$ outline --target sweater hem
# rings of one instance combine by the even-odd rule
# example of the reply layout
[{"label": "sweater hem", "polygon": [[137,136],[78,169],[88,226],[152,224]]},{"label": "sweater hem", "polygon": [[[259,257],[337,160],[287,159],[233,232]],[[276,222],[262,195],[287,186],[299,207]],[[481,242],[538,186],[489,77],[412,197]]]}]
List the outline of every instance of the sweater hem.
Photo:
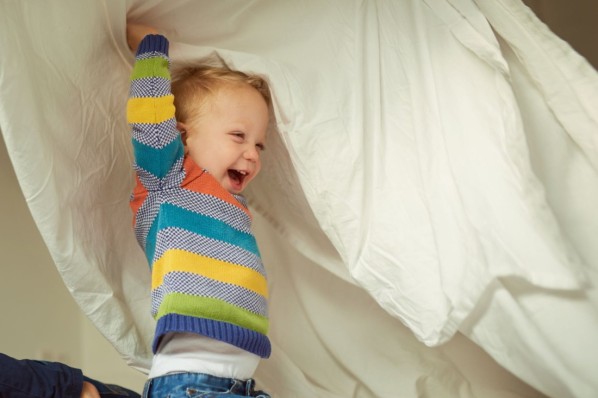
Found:
[{"label": "sweater hem", "polygon": [[271,345],[267,336],[253,330],[248,329],[226,322],[209,319],[176,314],[168,314],[163,316],[158,320],[152,346],[153,353],[156,353],[161,337],[169,332],[194,333],[202,335],[222,341],[240,348],[259,356],[263,358],[268,358],[271,353]]}]

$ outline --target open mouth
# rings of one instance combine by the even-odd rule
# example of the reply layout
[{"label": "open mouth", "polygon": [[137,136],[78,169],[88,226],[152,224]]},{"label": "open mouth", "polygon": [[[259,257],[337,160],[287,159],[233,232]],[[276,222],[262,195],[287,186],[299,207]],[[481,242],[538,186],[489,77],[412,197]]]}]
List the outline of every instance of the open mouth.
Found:
[{"label": "open mouth", "polygon": [[228,175],[232,183],[237,186],[237,188],[242,186],[245,178],[247,177],[248,173],[248,172],[240,170],[230,169],[228,171]]}]

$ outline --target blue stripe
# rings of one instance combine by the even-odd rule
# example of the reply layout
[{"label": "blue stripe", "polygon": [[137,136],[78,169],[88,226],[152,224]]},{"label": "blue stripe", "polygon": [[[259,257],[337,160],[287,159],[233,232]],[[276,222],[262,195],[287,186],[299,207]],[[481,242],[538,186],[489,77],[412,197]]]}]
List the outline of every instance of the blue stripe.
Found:
[{"label": "blue stripe", "polygon": [[139,44],[136,54],[137,57],[142,57],[146,53],[156,52],[161,53],[165,55],[168,54],[169,48],[169,41],[163,36],[155,34],[151,34],[145,36]]},{"label": "blue stripe", "polygon": [[264,358],[268,358],[271,353],[271,343],[266,335],[228,323],[219,321],[202,318],[197,318],[171,313],[160,318],[157,322],[152,348],[153,352],[156,352],[161,337],[168,332],[191,332],[207,336],[236,346]]},{"label": "blue stripe", "polygon": [[154,221],[148,233],[146,244],[146,255],[150,264],[153,264],[157,232],[160,230],[171,227],[181,228],[209,238],[225,242],[232,245],[237,246],[259,257],[259,251],[254,237],[250,234],[233,228],[224,222],[204,215],[192,212],[171,204],[165,203],[160,205],[159,215]]},{"label": "blue stripe", "polygon": [[160,179],[167,175],[175,162],[184,155],[184,148],[180,139],[175,139],[163,147],[158,149],[145,145],[133,139],[133,147],[137,166],[150,173]]}]

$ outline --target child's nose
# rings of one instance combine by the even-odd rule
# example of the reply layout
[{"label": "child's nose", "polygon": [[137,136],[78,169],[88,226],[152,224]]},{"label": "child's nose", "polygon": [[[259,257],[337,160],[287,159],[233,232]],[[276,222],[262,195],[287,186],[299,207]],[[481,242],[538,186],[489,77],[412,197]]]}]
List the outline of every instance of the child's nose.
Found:
[{"label": "child's nose", "polygon": [[247,148],[244,153],[244,157],[248,160],[256,162],[259,158],[259,152],[257,148],[253,146],[251,146]]}]

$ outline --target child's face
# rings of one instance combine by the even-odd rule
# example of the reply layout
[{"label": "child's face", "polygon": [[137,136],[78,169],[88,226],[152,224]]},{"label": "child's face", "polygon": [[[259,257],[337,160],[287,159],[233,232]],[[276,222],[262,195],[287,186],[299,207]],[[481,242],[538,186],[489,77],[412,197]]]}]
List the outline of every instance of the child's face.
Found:
[{"label": "child's face", "polygon": [[268,108],[265,101],[259,92],[249,85],[226,85],[218,90],[204,105],[201,115],[188,124],[181,123],[179,127],[184,131],[183,136],[186,152],[198,166],[207,170],[216,178],[225,189],[234,194],[240,194],[259,172],[261,168],[260,153],[264,148],[269,117]]}]

